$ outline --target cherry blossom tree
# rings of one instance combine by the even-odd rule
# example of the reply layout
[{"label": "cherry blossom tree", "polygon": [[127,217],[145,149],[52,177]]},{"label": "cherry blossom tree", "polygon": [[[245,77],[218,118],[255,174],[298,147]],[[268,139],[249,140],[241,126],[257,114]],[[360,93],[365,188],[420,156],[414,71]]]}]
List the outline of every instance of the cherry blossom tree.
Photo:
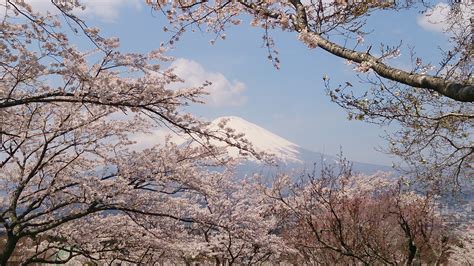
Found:
[{"label": "cherry blossom tree", "polygon": [[[230,177],[214,173],[213,178],[209,178],[208,188],[201,187],[201,192],[188,190],[186,197],[181,196],[175,199],[175,204],[171,206],[168,197],[154,198],[152,203],[141,201],[148,207],[134,208],[128,203],[119,213],[106,215],[98,213],[88,215],[82,219],[75,219],[37,237],[28,239],[28,249],[23,249],[23,259],[24,263],[45,262],[65,263],[73,261],[85,262],[90,261],[104,263],[125,262],[151,264],[165,261],[188,263],[199,262],[223,264],[247,263],[251,264],[268,261],[276,261],[285,249],[284,241],[272,231],[277,220],[266,215],[271,202],[248,182],[232,182]],[[164,215],[174,213],[175,217]],[[58,258],[58,253],[63,255]]]},{"label": "cherry blossom tree", "polygon": [[411,265],[415,263],[438,264],[447,263],[458,239],[451,229],[446,227],[442,219],[437,212],[436,201],[429,195],[416,194],[400,182],[393,182],[381,173],[370,176],[354,175],[344,166],[337,171],[326,167],[318,177],[313,173],[302,177],[301,181],[296,183],[286,176],[281,176],[272,188],[266,188],[266,194],[275,200],[275,211],[281,220],[280,231],[288,246],[298,250],[298,255],[287,258],[296,263],[325,264],[362,264],[367,265],[378,264]]},{"label": "cherry blossom tree", "polygon": [[450,251],[451,261],[456,264],[461,265],[471,265],[474,260],[474,256],[472,252],[474,248],[474,237],[472,223],[469,228],[458,233],[460,236],[457,243],[454,245]]},{"label": "cherry blossom tree", "polygon": [[[427,63],[433,59],[418,57],[413,43],[403,48],[400,43],[394,45],[381,43],[380,50],[375,51],[376,43],[365,43],[364,38],[371,30],[366,22],[367,17],[377,12],[402,12],[408,9],[417,8],[428,16],[437,10],[435,5],[425,1],[276,1],[164,1],[146,0],[153,9],[167,17],[171,24],[164,29],[173,33],[170,43],[174,43],[189,29],[196,26],[216,35],[216,40],[220,37],[225,40],[225,27],[241,24],[244,18],[250,17],[252,26],[262,28],[269,59],[278,68],[280,62],[271,33],[275,29],[296,33],[297,38],[311,49],[323,50],[339,58],[345,59],[349,65],[353,65],[360,82],[357,86],[350,83],[332,84],[330,77],[324,75],[323,80],[331,100],[347,110],[349,118],[385,125],[396,124],[394,133],[387,135],[389,145],[384,151],[401,157],[405,163],[397,167],[415,177],[439,188],[461,188],[471,181],[465,177],[472,176],[474,148],[472,140],[474,88],[472,78],[472,18],[469,11],[468,1],[449,1],[442,24],[450,42],[449,50],[441,50],[439,66]],[[402,49],[408,50],[409,59],[412,63],[412,68],[408,70],[392,66],[392,59],[399,57]]]},{"label": "cherry blossom tree", "polygon": [[[202,198],[217,197],[214,186],[227,175],[217,172],[214,167],[227,167],[231,160],[223,149],[210,144],[213,138],[240,149],[241,153],[260,156],[243,137],[222,125],[219,130],[208,130],[208,123],[199,121],[179,108],[190,103],[199,103],[205,86],[177,90],[170,88],[170,84],[182,81],[171,70],[162,68],[160,63],[169,61],[162,46],[148,54],[120,53],[118,39],[101,37],[98,29],[87,27],[83,21],[69,12],[80,6],[75,2],[53,2],[62,13],[58,15],[36,13],[25,1],[7,1],[1,5],[5,15],[0,26],[0,102],[2,142],[0,148],[0,214],[2,245],[0,252],[0,264],[5,265],[14,254],[21,263],[65,263],[80,256],[92,260],[154,262],[160,259],[160,253],[176,258],[178,253],[187,258],[200,253],[200,247],[207,252],[205,239],[201,238],[194,227],[205,226],[216,235],[226,229],[222,239],[233,239],[226,249],[218,248],[221,242],[213,243],[220,257],[225,251],[235,261],[234,242],[243,248],[247,241],[257,241],[265,229],[255,230],[245,238],[234,233],[231,219],[224,225],[209,226],[220,221],[212,221],[202,209],[207,207]],[[176,145],[169,141],[144,150],[134,150],[131,135],[148,132],[157,126],[166,126],[178,133],[185,134],[200,145]],[[81,31],[93,47],[82,50],[69,40],[70,36]],[[257,242],[253,259],[259,258],[260,247]]]}]

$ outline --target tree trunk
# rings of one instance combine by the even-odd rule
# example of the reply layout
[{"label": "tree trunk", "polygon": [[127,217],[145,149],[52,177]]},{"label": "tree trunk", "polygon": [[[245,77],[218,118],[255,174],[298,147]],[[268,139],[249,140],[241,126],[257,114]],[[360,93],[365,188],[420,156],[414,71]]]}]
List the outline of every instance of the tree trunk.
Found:
[{"label": "tree trunk", "polygon": [[16,236],[15,237],[11,231],[8,231],[7,234],[7,240],[4,247],[2,251],[0,251],[0,265],[3,266],[7,265],[7,263],[14,251],[17,243],[18,242],[18,238]]},{"label": "tree trunk", "polygon": [[412,240],[409,240],[408,243],[408,256],[406,264],[408,266],[413,264],[413,261],[415,257],[417,249],[416,245],[414,245]]}]

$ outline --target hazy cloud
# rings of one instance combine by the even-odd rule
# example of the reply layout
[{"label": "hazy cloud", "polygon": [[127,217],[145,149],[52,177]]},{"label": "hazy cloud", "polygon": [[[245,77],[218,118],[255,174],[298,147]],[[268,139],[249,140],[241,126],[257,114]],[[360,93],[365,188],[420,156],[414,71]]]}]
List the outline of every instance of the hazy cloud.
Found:
[{"label": "hazy cloud", "polygon": [[451,12],[451,6],[445,3],[438,3],[432,8],[428,10],[423,14],[419,15],[417,21],[419,26],[420,26],[426,30],[440,32],[444,32],[448,29],[449,25],[449,20],[456,22],[450,30],[450,31],[459,32],[465,30],[470,24],[470,20],[471,12],[470,8],[467,4],[461,3],[457,4],[456,8],[457,12]]},{"label": "hazy cloud", "polygon": [[[118,18],[120,14],[120,10],[124,8],[132,8],[138,11],[141,7],[141,0],[81,0],[80,3],[84,4],[86,10],[79,10],[75,11],[76,14],[82,16],[88,16],[100,19],[107,22],[113,22]],[[60,12],[51,4],[50,0],[26,0],[26,2],[32,5],[33,9],[41,13],[45,13],[48,11],[54,14],[56,14]]]},{"label": "hazy cloud", "polygon": [[431,31],[443,32],[447,27],[447,20],[450,10],[449,4],[443,3],[439,3],[431,9],[423,14],[419,15],[417,21],[420,26],[425,29]]},{"label": "hazy cloud", "polygon": [[214,107],[233,106],[239,106],[244,104],[247,98],[243,94],[246,88],[245,84],[239,81],[229,81],[222,73],[206,71],[203,66],[196,62],[191,60],[180,58],[173,62],[171,66],[176,74],[186,81],[180,86],[194,87],[201,86],[205,81],[209,81],[213,84],[209,86],[208,85],[207,90],[210,94],[205,99],[206,103]]}]

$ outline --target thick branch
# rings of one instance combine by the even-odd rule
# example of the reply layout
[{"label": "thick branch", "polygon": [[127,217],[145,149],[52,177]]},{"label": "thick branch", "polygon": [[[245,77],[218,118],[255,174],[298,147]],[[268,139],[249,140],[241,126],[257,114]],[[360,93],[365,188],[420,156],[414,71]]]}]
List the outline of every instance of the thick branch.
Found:
[{"label": "thick branch", "polygon": [[370,68],[382,77],[414,87],[423,88],[433,91],[457,101],[466,102],[474,102],[474,85],[451,82],[439,77],[414,73],[410,73],[387,65],[381,62],[375,57],[367,53],[357,52],[343,47],[325,39],[319,35],[313,32],[306,32],[305,34],[311,34],[308,37],[312,39],[316,45],[336,56],[359,63],[359,64],[365,62],[369,64]]},{"label": "thick branch", "polygon": [[[291,4],[294,6],[296,14],[294,23],[296,31],[301,34],[302,39],[314,46],[318,46],[330,53],[337,56],[360,64],[364,62],[368,64],[372,70],[382,77],[410,86],[420,88],[424,88],[433,91],[457,101],[464,102],[474,102],[474,84],[465,84],[448,81],[442,78],[434,76],[412,73],[407,72],[387,65],[379,61],[379,59],[367,53],[347,49],[339,45],[324,38],[310,29],[304,6],[299,0],[290,0]],[[257,11],[262,12],[258,9]]]}]

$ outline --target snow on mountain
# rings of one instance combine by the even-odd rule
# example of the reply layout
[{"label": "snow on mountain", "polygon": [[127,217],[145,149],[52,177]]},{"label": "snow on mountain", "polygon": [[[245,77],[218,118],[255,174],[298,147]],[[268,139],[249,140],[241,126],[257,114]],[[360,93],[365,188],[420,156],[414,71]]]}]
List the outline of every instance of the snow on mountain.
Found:
[{"label": "snow on mountain", "polygon": [[[256,151],[263,151],[267,153],[272,154],[280,161],[286,163],[302,163],[299,151],[301,147],[263,128],[240,117],[232,116],[228,116],[224,117],[220,117],[212,121],[210,125],[210,129],[217,129],[219,128],[218,124],[225,120],[227,121],[226,126],[233,129],[238,133],[243,133],[245,138],[252,143]],[[234,156],[238,156],[238,150],[234,148],[230,148],[229,151],[230,155]],[[252,158],[247,158],[250,160],[256,160]]]}]

